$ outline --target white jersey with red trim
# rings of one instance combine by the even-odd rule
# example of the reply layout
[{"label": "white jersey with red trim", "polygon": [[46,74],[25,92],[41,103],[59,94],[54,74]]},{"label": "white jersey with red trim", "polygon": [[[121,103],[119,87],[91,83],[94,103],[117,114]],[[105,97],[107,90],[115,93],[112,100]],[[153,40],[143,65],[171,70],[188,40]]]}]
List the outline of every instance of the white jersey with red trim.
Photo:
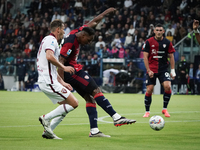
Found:
[{"label": "white jersey with red trim", "polygon": [[49,50],[53,51],[56,58],[57,60],[60,53],[60,49],[57,40],[53,34],[51,34],[45,37],[44,38],[41,43],[39,49],[37,56],[37,68],[39,76],[38,78],[38,82],[43,83],[50,84],[54,84],[52,83],[58,82],[57,79],[57,67],[49,62],[46,58],[46,51]]}]

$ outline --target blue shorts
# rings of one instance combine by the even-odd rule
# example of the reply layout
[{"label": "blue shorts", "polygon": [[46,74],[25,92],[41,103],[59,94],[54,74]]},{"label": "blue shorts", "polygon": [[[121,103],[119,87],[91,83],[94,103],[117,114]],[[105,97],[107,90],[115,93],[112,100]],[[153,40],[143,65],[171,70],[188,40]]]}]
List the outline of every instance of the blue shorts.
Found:
[{"label": "blue shorts", "polygon": [[83,98],[86,94],[88,94],[92,95],[93,91],[98,88],[98,86],[94,80],[89,74],[82,70],[81,70],[77,72],[73,75],[68,74],[70,73],[65,72],[64,75],[64,80],[65,82],[70,84]]},{"label": "blue shorts", "polygon": [[151,85],[156,85],[156,78],[158,78],[161,84],[165,81],[171,81],[171,79],[170,75],[168,71],[163,71],[165,72],[155,73],[154,74],[153,78],[150,78],[147,72],[146,77],[146,86]]}]

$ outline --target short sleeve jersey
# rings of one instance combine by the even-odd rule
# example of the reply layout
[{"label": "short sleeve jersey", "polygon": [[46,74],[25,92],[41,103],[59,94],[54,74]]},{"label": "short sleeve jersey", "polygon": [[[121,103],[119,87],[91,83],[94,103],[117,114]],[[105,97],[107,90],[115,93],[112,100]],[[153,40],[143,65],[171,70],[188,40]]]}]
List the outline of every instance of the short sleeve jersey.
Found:
[{"label": "short sleeve jersey", "polygon": [[84,25],[80,27],[71,31],[62,41],[61,44],[62,47],[60,51],[60,55],[66,59],[67,60],[65,64],[63,65],[68,66],[73,66],[77,72],[82,69],[82,65],[78,64],[77,65],[77,60],[79,53],[79,48],[80,46],[77,40],[76,33],[80,31],[85,27],[87,27],[87,25]]},{"label": "short sleeve jersey", "polygon": [[159,41],[154,38],[156,37],[152,37],[148,39],[147,39],[144,44],[142,50],[145,52],[149,53],[148,59],[150,70],[151,70],[155,73],[159,73],[167,70],[167,69],[169,65],[168,58],[168,54],[173,53],[175,52],[175,48],[174,50],[172,43],[169,40],[164,37],[163,39]]},{"label": "short sleeve jersey", "polygon": [[53,51],[55,56],[57,60],[59,55],[60,55],[60,51],[59,46],[57,40],[53,34],[49,34],[51,35],[46,36],[41,42],[37,56],[37,68],[39,76],[38,77],[38,82],[43,82],[47,84],[52,84],[56,82],[58,82],[57,79],[57,67],[49,62],[46,58],[46,51],[49,50]]}]

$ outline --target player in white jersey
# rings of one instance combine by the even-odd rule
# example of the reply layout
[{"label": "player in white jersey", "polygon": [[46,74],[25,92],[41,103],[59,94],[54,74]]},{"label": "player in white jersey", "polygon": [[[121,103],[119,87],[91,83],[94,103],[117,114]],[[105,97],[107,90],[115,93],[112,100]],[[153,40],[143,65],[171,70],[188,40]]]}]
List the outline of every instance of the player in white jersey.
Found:
[{"label": "player in white jersey", "polygon": [[65,66],[61,64],[58,60],[58,57],[60,53],[59,44],[58,46],[58,41],[62,39],[64,35],[64,23],[60,20],[54,20],[50,25],[51,33],[42,40],[37,56],[37,67],[39,75],[39,76],[38,80],[40,89],[49,97],[54,104],[58,103],[59,104],[60,104],[57,108],[50,112],[46,114],[39,117],[39,121],[40,121],[44,128],[44,131],[42,135],[43,138],[52,139],[61,139],[54,134],[53,131],[57,125],[58,121],[60,123],[62,120],[66,115],[66,114],[75,109],[78,105],[78,101],[70,91],[72,89],[71,85],[64,82],[60,77],[57,72],[57,67],[63,70],[72,74],[74,74],[74,68],[70,66]]}]

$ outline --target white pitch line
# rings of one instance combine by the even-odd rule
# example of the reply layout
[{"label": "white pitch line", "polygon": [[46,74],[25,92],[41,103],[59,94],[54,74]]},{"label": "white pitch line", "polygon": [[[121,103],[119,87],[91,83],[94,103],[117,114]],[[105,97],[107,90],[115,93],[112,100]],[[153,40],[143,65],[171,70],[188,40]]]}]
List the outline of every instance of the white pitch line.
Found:
[{"label": "white pitch line", "polygon": [[[15,128],[20,127],[37,127],[42,125],[20,125],[18,126],[0,126],[0,128],[8,128],[17,127]],[[99,124],[103,124],[112,123],[114,122],[108,121],[104,121],[105,118],[109,118],[111,116],[105,116],[98,118],[98,121],[102,123],[97,123]],[[176,112],[170,112],[170,114],[181,113],[199,113],[200,111],[180,111]],[[180,121],[164,121],[166,122],[170,122],[168,123],[173,122],[200,122],[200,120],[184,120]],[[75,125],[87,125],[90,123],[76,123],[72,124],[59,124],[63,126],[64,125],[70,125],[68,126]],[[131,113],[129,114],[122,114],[122,116],[125,115],[139,115],[144,113]],[[136,122],[137,124],[140,123],[147,123],[148,121],[148,120],[145,122]],[[159,112],[155,112],[150,114],[156,114],[154,115],[161,113]]]}]

